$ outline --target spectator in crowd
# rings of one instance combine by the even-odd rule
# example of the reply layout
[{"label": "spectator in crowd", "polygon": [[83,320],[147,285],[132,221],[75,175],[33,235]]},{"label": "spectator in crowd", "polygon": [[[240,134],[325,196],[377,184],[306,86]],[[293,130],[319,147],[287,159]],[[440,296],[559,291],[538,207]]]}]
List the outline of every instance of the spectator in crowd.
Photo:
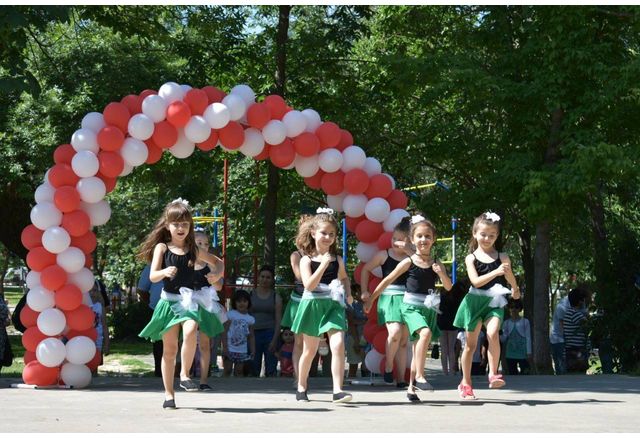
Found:
[{"label": "spectator in crowd", "polygon": [[9,309],[7,303],[1,295],[0,297],[0,373],[3,366],[8,367],[12,365],[13,361],[13,354],[7,332],[6,327],[10,325],[11,322]]},{"label": "spectator in crowd", "polygon": [[[148,304],[149,312],[147,318],[150,319],[161,295],[163,284],[162,282],[151,282],[149,277],[150,269],[150,264],[147,264],[143,270],[140,276],[137,287],[137,293],[143,303]],[[152,343],[153,345],[154,367],[154,375],[157,377],[161,377],[161,363],[163,352],[162,340],[159,340]]]},{"label": "spectator in crowd", "polygon": [[[565,352],[565,346],[563,320],[567,309],[570,308],[569,297],[567,296],[561,299],[556,306],[552,318],[552,325],[550,331],[550,340],[554,367],[556,375],[566,374],[567,370]],[[590,294],[583,288],[577,288],[585,294],[585,304],[578,309],[586,316],[587,312],[587,304],[590,300]]]},{"label": "spectator in crowd", "polygon": [[227,313],[228,320],[224,323],[225,333],[223,340],[224,364],[224,376],[228,378],[233,372],[233,376],[247,376],[250,372],[251,364],[255,351],[255,339],[254,332],[255,318],[248,313],[252,305],[251,295],[246,290],[236,290],[232,296],[231,301],[231,310]]},{"label": "spectator in crowd", "polygon": [[363,304],[360,298],[360,292],[357,285],[353,284],[351,290],[355,301],[350,305],[346,307],[346,315],[348,323],[348,329],[345,342],[346,356],[349,366],[348,377],[356,377],[359,364],[364,365],[364,352],[362,344],[364,327],[367,320],[367,316],[364,311]]},{"label": "spectator in crowd", "polygon": [[459,328],[453,327],[453,321],[464,296],[469,288],[469,282],[465,278],[456,282],[449,293],[441,295],[440,309],[441,313],[437,317],[437,324],[441,331],[439,340],[441,349],[440,356],[443,371],[445,375],[453,374],[459,371],[455,347]]},{"label": "spectator in crowd", "polygon": [[509,306],[510,318],[503,323],[502,329],[501,342],[506,343],[505,355],[507,367],[509,375],[529,374],[532,351],[532,345],[531,330],[529,320],[520,316],[520,312],[523,310],[522,300],[510,300]]},{"label": "spectator in crowd", "polygon": [[282,299],[276,292],[274,288],[275,282],[275,273],[272,267],[266,265],[260,268],[256,287],[251,293],[251,313],[255,320],[254,330],[255,336],[255,355],[252,366],[252,374],[258,378],[261,374],[263,358],[265,365],[265,376],[270,377],[277,376],[277,359],[275,355],[277,349],[280,331],[282,312]]},{"label": "spectator in crowd", "polygon": [[584,373],[588,368],[588,364],[589,342],[585,326],[587,319],[587,315],[582,311],[586,306],[587,294],[585,290],[575,289],[570,291],[568,298],[570,306],[567,308],[562,321],[565,347],[565,353],[567,372],[577,372]]},{"label": "spectator in crowd", "polygon": [[280,362],[280,376],[285,377],[293,377],[294,375],[293,355],[294,343],[294,333],[288,328],[284,328],[281,332],[280,345],[276,355]]},{"label": "spectator in crowd", "polygon": [[97,337],[95,342],[97,350],[99,351],[100,358],[99,365],[103,365],[103,357],[109,354],[110,344],[109,331],[106,319],[106,309],[100,289],[99,282],[95,281],[93,286],[90,290],[89,293],[92,303],[91,308],[95,315],[94,326],[97,333]]}]

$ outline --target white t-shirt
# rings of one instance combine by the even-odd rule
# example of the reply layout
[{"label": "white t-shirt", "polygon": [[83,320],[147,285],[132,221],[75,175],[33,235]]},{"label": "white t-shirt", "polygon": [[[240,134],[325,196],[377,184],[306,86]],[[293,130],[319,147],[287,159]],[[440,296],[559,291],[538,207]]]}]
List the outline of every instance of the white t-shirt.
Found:
[{"label": "white t-shirt", "polygon": [[97,349],[102,350],[103,340],[103,333],[102,318],[103,310],[101,302],[96,302],[91,305],[91,308],[94,313],[94,326],[97,332],[97,338],[95,342]]},{"label": "white t-shirt", "polygon": [[228,346],[229,352],[239,353],[243,353],[247,354],[248,352],[247,338],[250,333],[249,327],[255,325],[255,318],[249,314],[243,314],[233,309],[228,312],[227,316],[230,322],[227,334]]}]

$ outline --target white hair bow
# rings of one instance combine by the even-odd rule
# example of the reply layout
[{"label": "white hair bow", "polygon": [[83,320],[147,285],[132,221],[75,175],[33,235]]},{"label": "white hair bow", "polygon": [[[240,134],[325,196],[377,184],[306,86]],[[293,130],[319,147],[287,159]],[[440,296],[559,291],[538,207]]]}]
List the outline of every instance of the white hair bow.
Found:
[{"label": "white hair bow", "polygon": [[489,212],[484,213],[484,217],[489,220],[493,222],[499,222],[501,218],[500,217],[498,214],[488,211]]},{"label": "white hair bow", "polygon": [[317,214],[321,214],[322,213],[330,215],[333,215],[334,211],[332,208],[328,208],[318,207],[316,211]]},{"label": "white hair bow", "polygon": [[179,197],[179,198],[172,200],[171,204],[172,203],[179,203],[183,204],[187,206],[189,206],[189,202],[185,199],[183,199]]},{"label": "white hair bow", "polygon": [[423,216],[419,215],[415,215],[411,217],[411,224],[415,224],[422,221],[425,221],[425,219]]}]

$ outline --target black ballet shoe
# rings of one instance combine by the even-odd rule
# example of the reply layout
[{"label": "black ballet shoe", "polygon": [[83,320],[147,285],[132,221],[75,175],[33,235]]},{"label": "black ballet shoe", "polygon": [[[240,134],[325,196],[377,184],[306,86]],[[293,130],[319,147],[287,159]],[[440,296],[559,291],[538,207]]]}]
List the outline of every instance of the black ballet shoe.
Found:
[{"label": "black ballet shoe", "polygon": [[421,401],[419,397],[414,393],[407,393],[406,395],[408,400],[412,403],[421,403]]},{"label": "black ballet shoe", "polygon": [[165,400],[163,403],[163,409],[177,409],[174,398],[169,400]]}]

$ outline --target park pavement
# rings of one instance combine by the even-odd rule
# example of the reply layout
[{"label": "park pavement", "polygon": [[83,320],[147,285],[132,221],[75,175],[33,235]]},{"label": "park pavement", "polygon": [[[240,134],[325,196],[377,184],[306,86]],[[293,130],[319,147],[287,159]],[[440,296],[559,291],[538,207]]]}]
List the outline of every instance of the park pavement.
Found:
[{"label": "park pavement", "polygon": [[331,380],[327,378],[311,378],[309,388],[310,403],[296,402],[291,378],[210,378],[213,393],[176,391],[177,410],[162,410],[163,392],[160,378],[138,377],[96,377],[89,388],[76,390],[11,388],[11,384],[22,382],[16,378],[0,378],[0,429],[3,433],[22,432],[50,433],[61,432],[120,433],[125,432],[164,433],[233,432],[237,433],[266,432],[308,433],[331,432],[385,433],[390,432],[436,433],[495,432],[559,433],[568,432],[619,432],[636,433],[640,431],[640,378],[620,375],[507,376],[507,387],[490,391],[484,377],[476,377],[474,384],[477,401],[460,401],[456,389],[460,377],[440,374],[435,361],[429,360],[427,377],[436,389],[433,393],[419,392],[423,404],[412,404],[406,399],[405,392],[379,383],[375,385],[353,384],[344,386],[354,397],[352,403],[339,405],[331,403]]}]

